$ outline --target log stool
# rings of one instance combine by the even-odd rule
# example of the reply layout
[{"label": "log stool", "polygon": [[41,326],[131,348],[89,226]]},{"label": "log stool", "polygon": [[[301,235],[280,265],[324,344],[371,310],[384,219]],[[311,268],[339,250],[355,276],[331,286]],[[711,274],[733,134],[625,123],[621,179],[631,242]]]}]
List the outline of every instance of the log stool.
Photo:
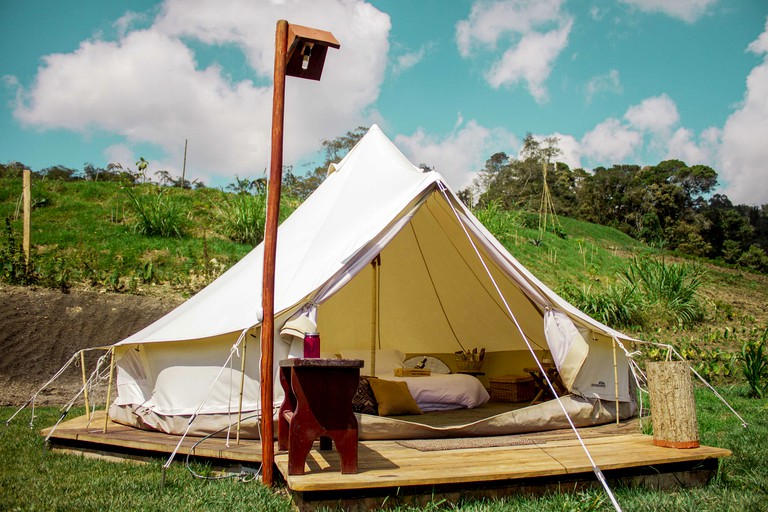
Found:
[{"label": "log stool", "polygon": [[342,474],[356,473],[358,465],[358,423],[352,408],[352,399],[358,387],[360,370],[364,363],[362,360],[296,358],[280,361],[280,382],[286,395],[278,416],[278,449],[288,451],[288,475],[304,475],[304,464],[315,440],[320,437],[320,450],[330,450],[333,442],[339,454]]}]

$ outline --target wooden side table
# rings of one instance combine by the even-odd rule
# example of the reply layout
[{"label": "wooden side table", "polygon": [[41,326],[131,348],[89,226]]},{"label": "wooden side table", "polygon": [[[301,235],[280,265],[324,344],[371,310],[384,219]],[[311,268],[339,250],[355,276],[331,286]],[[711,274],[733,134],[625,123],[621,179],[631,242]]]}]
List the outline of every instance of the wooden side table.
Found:
[{"label": "wooden side table", "polygon": [[[531,375],[537,388],[537,393],[530,405],[532,405],[540,401],[544,401],[555,398],[541,371],[538,367],[530,367],[523,370]],[[557,368],[554,366],[544,365],[543,367],[550,382],[551,381],[558,395],[564,394],[565,388],[562,384]]]},{"label": "wooden side table", "polygon": [[288,471],[290,475],[304,475],[304,464],[315,440],[320,437],[320,450],[330,450],[334,443],[339,454],[342,474],[356,473],[358,464],[358,423],[352,408],[352,399],[358,387],[360,370],[364,360],[295,358],[280,361],[280,379],[285,395],[278,417],[278,449],[288,451]]}]

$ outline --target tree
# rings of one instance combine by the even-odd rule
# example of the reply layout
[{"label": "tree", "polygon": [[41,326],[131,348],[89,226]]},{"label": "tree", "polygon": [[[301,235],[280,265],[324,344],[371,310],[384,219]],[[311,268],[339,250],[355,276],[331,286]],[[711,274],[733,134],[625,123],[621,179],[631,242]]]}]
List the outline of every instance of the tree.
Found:
[{"label": "tree", "polygon": [[77,175],[78,171],[74,169],[61,165],[56,165],[54,166],[46,167],[40,171],[40,174],[46,178],[46,179],[62,181],[74,181],[80,179]]},{"label": "tree", "polygon": [[502,207],[509,208],[510,204],[508,200],[512,179],[510,163],[510,159],[505,152],[496,152],[486,162],[484,168],[480,170],[474,179],[471,189],[466,192],[468,200],[476,199],[477,205],[481,207],[485,207],[495,201],[499,202]]},{"label": "tree", "polygon": [[165,170],[159,170],[154,173],[158,180],[158,184],[162,186],[167,186],[175,183],[169,171]]},{"label": "tree", "polygon": [[12,161],[7,164],[0,164],[0,178],[8,178],[21,177],[24,169],[28,169],[29,167],[22,163],[17,161]]},{"label": "tree", "polygon": [[256,185],[256,181],[248,178],[241,178],[237,175],[235,175],[235,181],[227,185],[225,189],[237,194],[250,194]]},{"label": "tree", "polygon": [[148,166],[149,162],[143,157],[140,157],[139,161],[136,162],[138,174],[141,179],[145,182],[146,182],[146,170]]},{"label": "tree", "polygon": [[332,163],[337,162],[350,151],[369,130],[363,126],[358,126],[357,128],[333,139],[329,140],[323,140],[321,145],[325,153],[326,158],[324,163],[326,169]]},{"label": "tree", "polygon": [[635,165],[615,165],[610,168],[600,167],[595,168],[592,174],[584,178],[583,185],[579,190],[578,197],[580,217],[588,221],[621,229],[626,232],[632,231],[628,220],[635,213],[634,209],[637,203],[642,201],[642,191],[633,190],[633,181],[636,174],[640,171],[640,167]]},{"label": "tree", "polygon": [[330,140],[326,139],[322,141],[321,145],[325,154],[325,159],[323,163],[306,176],[302,177],[295,175],[291,172],[287,180],[285,174],[283,183],[287,186],[288,190],[302,200],[309,196],[326,178],[328,169],[332,163],[340,161],[357,143],[366,134],[368,129],[362,126],[358,126],[355,130],[349,131],[342,135]]}]

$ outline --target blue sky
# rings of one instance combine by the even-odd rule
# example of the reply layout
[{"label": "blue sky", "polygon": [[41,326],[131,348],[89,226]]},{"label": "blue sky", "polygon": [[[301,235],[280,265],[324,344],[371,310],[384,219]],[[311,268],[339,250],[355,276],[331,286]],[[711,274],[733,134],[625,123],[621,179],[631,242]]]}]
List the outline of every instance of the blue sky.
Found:
[{"label": "blue sky", "polygon": [[0,95],[0,162],[20,161],[37,170],[57,163],[80,169],[86,161],[102,167],[113,161],[133,169],[140,156],[150,161],[150,171],[165,169],[180,175],[185,138],[189,140],[187,175],[215,186],[231,182],[235,176],[261,177],[268,166],[275,20],[279,19],[332,31],[343,47],[329,52],[322,82],[290,79],[287,85],[285,159],[300,174],[315,165],[321,141],[376,122],[413,162],[434,166],[457,189],[468,185],[490,155],[501,150],[515,156],[526,133],[560,138],[561,161],[586,169],[618,163],[650,165],[671,157],[717,169],[721,188],[735,203],[768,204],[768,2],[761,0],[537,0],[432,0],[405,2],[398,0],[237,0],[213,2],[186,0],[105,2],[94,0],[0,0]]}]

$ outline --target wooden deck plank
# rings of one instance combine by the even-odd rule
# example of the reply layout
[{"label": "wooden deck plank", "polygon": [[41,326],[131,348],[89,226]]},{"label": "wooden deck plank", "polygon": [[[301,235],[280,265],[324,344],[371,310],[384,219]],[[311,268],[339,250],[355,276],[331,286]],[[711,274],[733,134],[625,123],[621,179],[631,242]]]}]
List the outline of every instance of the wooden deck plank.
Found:
[{"label": "wooden deck plank", "polygon": [[[340,475],[338,458],[335,452],[311,451],[305,468],[309,471],[304,475],[287,475],[287,455],[276,455],[276,464],[292,490],[301,492],[372,488],[393,486],[434,485],[507,480],[592,472],[592,466],[576,439],[569,441],[562,440],[538,445],[452,450],[437,452],[422,452],[400,446],[393,442],[361,442],[358,475]],[[653,446],[651,437],[640,434],[633,434],[602,439],[584,440],[594,460],[603,470],[700,460],[730,456],[729,450],[707,447],[685,450],[678,450]]]},{"label": "wooden deck plank", "polygon": [[[178,444],[180,436],[170,435],[159,432],[146,431],[110,422],[107,433],[103,433],[104,411],[97,411],[88,428],[84,416],[61,423],[56,429],[51,439],[55,443],[89,445],[112,448],[116,451],[126,449],[165,455],[170,455]],[[204,438],[193,436],[187,436],[177,452],[181,455],[188,455],[194,448],[194,455],[200,457],[252,463],[259,463],[261,459],[261,444],[258,440],[240,439],[240,445],[235,443],[234,433],[230,436],[229,447],[226,439],[217,437],[209,438],[199,445],[194,445]],[[42,431],[43,435],[48,435],[50,428]]]},{"label": "wooden deck plank", "polygon": [[[339,456],[335,450],[327,451],[312,450],[307,459],[305,475],[287,475],[288,452],[276,452],[275,461],[290,489],[295,492],[320,492],[402,487],[508,482],[541,477],[555,477],[592,473],[592,466],[572,431],[554,431],[521,436],[532,443],[488,448],[466,448],[438,451],[421,451],[403,446],[395,441],[361,441],[359,447],[359,473],[341,476]],[[651,437],[638,433],[633,427],[581,429],[583,439],[597,465],[604,471],[701,460],[731,456],[728,450],[703,446],[699,448],[682,450],[653,446]],[[177,445],[179,437],[110,423],[108,433],[102,433],[103,411],[95,416],[87,430],[84,416],[60,424],[51,440],[69,448],[75,445],[100,449],[108,448],[117,453],[133,450],[167,456]],[[210,438],[193,450],[196,456],[242,463],[258,463],[262,454],[259,440],[242,440],[238,446],[232,437],[228,447],[224,438]],[[188,436],[178,451],[185,456],[201,438]]]}]

